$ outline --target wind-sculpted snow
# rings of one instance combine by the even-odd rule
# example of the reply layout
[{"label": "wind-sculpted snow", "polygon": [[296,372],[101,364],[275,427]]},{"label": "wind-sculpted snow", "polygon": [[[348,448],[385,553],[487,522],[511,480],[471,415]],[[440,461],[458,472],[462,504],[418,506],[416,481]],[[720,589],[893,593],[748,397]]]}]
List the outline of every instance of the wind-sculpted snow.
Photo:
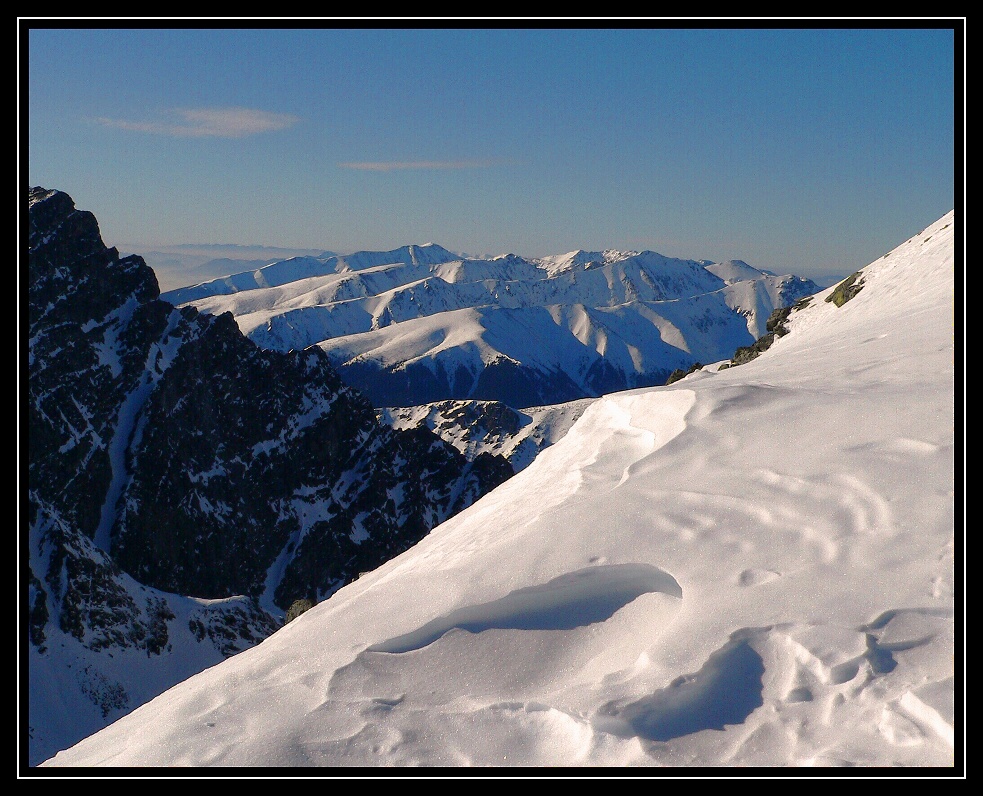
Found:
[{"label": "wind-sculpted snow", "polygon": [[764,704],[762,693],[762,677],[765,671],[764,661],[745,640],[732,641],[711,655],[699,672],[681,676],[665,688],[623,706],[612,704],[600,707],[594,722],[596,728],[624,737],[637,737],[644,740],[665,742],[708,729],[724,730],[727,725],[740,725],[758,708]]},{"label": "wind-sculpted snow", "polygon": [[[667,258],[654,252],[578,252],[532,261],[511,254],[491,260],[453,259],[449,252],[433,245],[323,259],[323,266],[306,268],[302,277],[287,283],[286,276],[303,271],[293,260],[163,295],[178,305],[187,301],[206,313],[232,312],[242,332],[262,347],[284,351],[319,345],[347,380],[366,393],[377,407],[417,405],[447,399],[499,400],[515,407],[558,403],[633,387],[663,384],[672,370],[723,358],[760,336],[770,311],[819,290],[811,281],[759,271],[737,260],[725,263]],[[261,272],[266,286],[255,284]]]},{"label": "wind-sculpted snow", "polygon": [[879,771],[925,769],[950,777],[962,761],[964,705],[956,634],[962,634],[955,526],[954,289],[953,218],[951,214],[862,270],[865,287],[841,307],[818,296],[787,318],[788,332],[754,360],[735,368],[704,367],[667,386],[610,394],[592,401],[568,432],[512,478],[431,532],[415,546],[338,591],[262,643],[183,683],[50,761],[45,766],[602,767],[632,768],[863,767]]},{"label": "wind-sculpted snow", "polygon": [[543,585],[523,588],[489,603],[461,608],[430,622],[413,632],[370,646],[368,652],[404,653],[427,646],[451,630],[458,629],[478,633],[491,629],[542,630],[566,630],[607,620],[618,610],[642,594],[660,592],[682,599],[682,591],[674,578],[658,568],[643,564],[623,564],[591,567],[559,577]]}]

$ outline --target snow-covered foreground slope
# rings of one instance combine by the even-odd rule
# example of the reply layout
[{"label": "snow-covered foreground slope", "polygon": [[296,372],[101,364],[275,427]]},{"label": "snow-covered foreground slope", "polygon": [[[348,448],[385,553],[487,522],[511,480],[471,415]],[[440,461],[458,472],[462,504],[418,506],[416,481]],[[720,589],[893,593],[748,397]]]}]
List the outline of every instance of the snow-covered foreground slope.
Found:
[{"label": "snow-covered foreground slope", "polygon": [[45,764],[69,766],[952,766],[961,743],[955,658],[961,595],[955,590],[954,222],[952,213],[861,271],[862,289],[841,307],[825,300],[827,289],[787,320],[789,331],[753,362],[717,372],[701,370],[672,385],[606,396],[593,402],[568,433],[521,472],[390,562],[344,588],[254,648],[198,674]]}]

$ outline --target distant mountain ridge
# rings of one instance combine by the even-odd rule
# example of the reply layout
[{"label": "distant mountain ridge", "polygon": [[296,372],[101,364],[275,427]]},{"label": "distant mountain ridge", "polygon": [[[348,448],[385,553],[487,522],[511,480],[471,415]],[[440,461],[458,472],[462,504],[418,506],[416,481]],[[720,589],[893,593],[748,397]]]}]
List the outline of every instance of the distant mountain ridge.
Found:
[{"label": "distant mountain ridge", "polygon": [[248,270],[211,280],[196,285],[176,289],[162,294],[161,298],[177,305],[212,296],[233,294],[239,292],[283,285],[298,280],[338,273],[361,270],[385,264],[431,265],[454,260],[456,255],[434,244],[426,244],[422,246],[410,245],[386,252],[361,251],[348,255],[297,256],[274,262],[252,270]]},{"label": "distant mountain ridge", "polygon": [[138,254],[154,271],[162,292],[187,285],[246,270],[253,270],[276,261],[298,256],[312,256],[327,257],[335,253],[321,249],[301,249],[272,246],[237,244],[151,244],[134,242],[116,244],[121,255]]},{"label": "distant mountain ridge", "polygon": [[387,252],[360,252],[344,256],[295,258],[162,294],[166,301],[216,314],[231,312],[243,333],[263,348],[284,351],[320,346],[345,381],[361,389],[377,408],[414,406],[448,400],[498,401],[517,409],[562,403],[635,387],[662,385],[673,370],[727,358],[765,333],[765,320],[776,309],[820,290],[810,279],[758,270],[739,260],[720,262],[668,258],[652,251],[576,251],[535,260],[509,254],[489,259],[465,259],[433,243],[407,246]]},{"label": "distant mountain ridge", "polygon": [[243,336],[230,315],[208,315],[160,301],[155,274],[138,255],[123,257],[103,244],[96,219],[61,192],[38,187],[29,190],[27,512],[20,532],[26,557],[31,670],[30,757],[37,761],[76,741],[182,679],[265,638],[280,626],[285,610],[296,598],[319,600],[415,543],[434,527],[513,474],[505,459],[489,454],[468,459],[424,427],[401,432],[379,423],[366,397],[344,384],[318,347],[287,353],[263,350]]}]

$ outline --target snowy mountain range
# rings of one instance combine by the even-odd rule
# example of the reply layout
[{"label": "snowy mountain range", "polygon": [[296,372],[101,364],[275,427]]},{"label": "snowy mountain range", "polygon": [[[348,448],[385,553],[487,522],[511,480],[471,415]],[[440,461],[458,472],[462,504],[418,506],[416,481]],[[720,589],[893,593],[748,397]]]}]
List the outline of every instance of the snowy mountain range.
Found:
[{"label": "snowy mountain range", "polygon": [[64,193],[39,187],[29,189],[27,498],[20,538],[25,560],[29,687],[28,757],[34,764],[75,742],[182,679],[260,641],[280,626],[296,600],[317,601],[421,539],[429,530],[514,474],[506,459],[487,453],[468,458],[424,427],[401,432],[379,422],[367,399],[341,381],[319,348],[283,353],[261,349],[242,335],[230,315],[213,316],[160,301],[154,273],[139,256],[123,257],[103,244],[95,218]]},{"label": "snowy mountain range", "polygon": [[194,283],[249,269],[255,270],[269,264],[292,257],[305,256],[329,257],[336,253],[320,249],[292,249],[280,247],[227,244],[187,244],[163,245],[132,243],[121,243],[116,245],[122,256],[137,254],[154,270],[161,292],[172,290]]},{"label": "snowy mountain range", "polygon": [[[755,767],[864,768],[908,777],[914,766],[941,777],[959,776],[964,764],[963,598],[959,573],[964,529],[956,527],[955,300],[955,217],[950,213],[838,285],[796,304],[769,333],[768,343],[712,362],[671,383],[592,399],[566,433],[514,476],[432,531],[414,546],[336,592],[258,644],[188,679],[44,763],[43,767],[446,767],[631,768],[727,768],[728,777],[756,776]],[[549,266],[585,282],[631,271],[630,256],[580,270],[555,260]],[[683,280],[713,284],[708,266],[674,265]],[[343,270],[325,280],[351,278],[357,285],[375,274]],[[765,279],[715,297],[768,290]],[[263,297],[268,287],[233,295]],[[425,275],[410,296],[424,296]]]},{"label": "snowy mountain range", "polygon": [[662,385],[674,370],[727,358],[765,333],[764,324],[772,311],[820,290],[811,280],[757,270],[740,261],[718,262],[672,259],[650,251],[582,251],[530,260],[511,254],[489,259],[465,259],[431,242],[384,252],[364,251],[342,256],[294,258],[162,294],[164,301],[212,314],[231,312],[243,333],[263,348],[284,351],[321,347],[343,379],[366,394],[376,408],[407,407],[447,400],[499,401],[517,409],[565,403],[632,387]]}]

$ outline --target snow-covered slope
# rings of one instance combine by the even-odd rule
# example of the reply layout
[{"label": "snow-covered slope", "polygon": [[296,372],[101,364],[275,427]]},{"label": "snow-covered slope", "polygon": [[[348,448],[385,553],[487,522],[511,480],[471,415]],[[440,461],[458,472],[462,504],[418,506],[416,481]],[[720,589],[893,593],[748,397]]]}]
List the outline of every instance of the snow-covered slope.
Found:
[{"label": "snow-covered slope", "polygon": [[455,255],[436,245],[428,243],[421,246],[412,245],[385,252],[357,252],[351,255],[299,256],[271,263],[258,269],[237,273],[211,280],[192,286],[179,288],[162,294],[161,299],[174,304],[188,303],[205,297],[223,295],[279,286],[314,277],[370,269],[375,266],[395,264],[426,267],[456,259]]},{"label": "snow-covered slope", "polygon": [[433,244],[383,252],[363,252],[344,257],[294,259],[162,295],[179,306],[189,302],[207,314],[233,313],[242,332],[263,348],[285,351],[319,345],[346,380],[366,393],[376,407],[416,405],[450,399],[496,400],[518,408],[559,403],[631,387],[663,384],[672,370],[726,357],[764,333],[764,322],[773,310],[819,290],[812,281],[758,271],[739,261],[721,263],[667,258],[654,252],[579,251],[532,261],[510,254],[489,260],[464,260]]},{"label": "snow-covered slope", "polygon": [[[31,681],[26,709],[30,729],[26,752],[29,765],[36,765],[59,750],[67,748],[174,685],[257,643],[277,629],[281,623],[245,596],[209,600],[179,595],[141,585],[114,566],[108,556],[82,535],[71,535],[70,552],[60,556],[65,565],[65,601],[74,603],[77,626],[55,621],[31,628],[40,635],[40,644],[28,644],[26,661]],[[32,556],[32,569],[43,574],[43,563],[59,552],[49,533]],[[45,604],[41,580],[31,581],[28,604],[33,607]],[[78,566],[84,567],[82,576],[72,576]]]},{"label": "snow-covered slope", "polygon": [[668,386],[624,392],[594,400],[565,436],[509,481],[433,531],[411,549],[341,590],[257,646],[192,678],[50,761],[49,766],[658,766],[703,767],[803,766],[934,767],[950,772],[962,743],[962,687],[955,661],[962,595],[957,591],[955,505],[954,218],[952,212],[860,272],[848,302],[824,300],[848,294],[830,287],[787,319],[787,333],[754,360],[725,370],[704,369]]}]

